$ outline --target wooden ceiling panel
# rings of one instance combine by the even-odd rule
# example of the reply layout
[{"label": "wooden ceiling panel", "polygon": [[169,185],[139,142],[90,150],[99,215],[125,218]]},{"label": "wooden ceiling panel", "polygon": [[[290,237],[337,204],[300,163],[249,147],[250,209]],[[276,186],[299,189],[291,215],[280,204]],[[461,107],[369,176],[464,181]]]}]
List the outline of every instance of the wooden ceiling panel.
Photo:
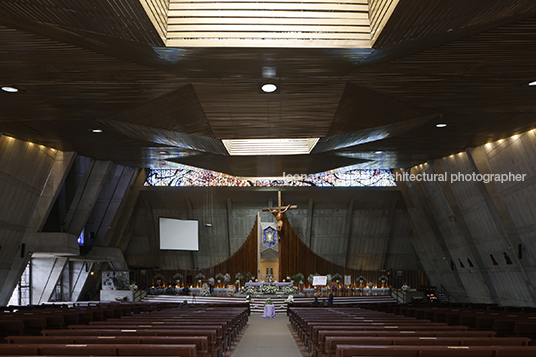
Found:
[{"label": "wooden ceiling panel", "polygon": [[[508,1],[480,0],[462,2],[451,0],[417,0],[400,2],[373,49],[223,48],[156,47],[158,34],[143,22],[142,7],[125,0],[113,0],[88,10],[88,2],[80,0],[23,1],[8,0],[0,2],[0,84],[18,86],[19,94],[0,92],[0,132],[22,139],[64,150],[74,150],[85,156],[141,167],[159,165],[167,158],[188,158],[215,170],[220,164],[217,159],[202,158],[197,146],[179,147],[171,141],[155,140],[154,136],[184,137],[194,135],[218,141],[229,138],[302,138],[319,137],[328,143],[333,135],[349,138],[341,148],[334,146],[323,156],[280,157],[237,159],[226,167],[233,172],[277,173],[292,168],[310,172],[351,162],[388,167],[406,167],[530,129],[536,116],[535,88],[526,85],[534,79],[534,59],[536,55],[536,2],[529,0]],[[404,128],[386,139],[349,146],[354,132],[387,125]],[[104,126],[104,135],[96,136],[90,131],[104,121],[125,123],[125,128],[112,130]],[[259,92],[259,86],[268,80],[279,85],[279,92],[270,95]],[[409,128],[406,123],[428,113],[438,114],[438,118]],[[434,124],[440,120],[449,125],[438,130]],[[345,89],[347,82],[363,91]],[[379,150],[386,153],[383,158],[374,155]]]},{"label": "wooden ceiling panel", "polygon": [[0,14],[9,18],[14,18],[20,21],[27,21],[39,23],[45,23],[82,32],[97,33],[119,38],[158,46],[164,44],[143,7],[139,1],[126,1],[118,0],[98,1],[76,0],[33,0],[29,1],[11,0],[3,0],[0,9]]},{"label": "wooden ceiling panel", "polygon": [[[439,0],[412,0],[410,4],[406,1],[401,1],[391,15],[375,44],[376,49],[427,38],[441,36],[448,33],[473,27],[486,27],[504,20],[527,15],[529,13],[536,11],[536,3],[531,0],[522,0],[514,1],[492,0],[451,1]],[[377,2],[382,0],[374,0]]]},{"label": "wooden ceiling panel", "polygon": [[339,81],[322,80],[314,81],[300,81],[281,79],[274,81],[279,87],[277,93],[264,93],[259,89],[262,83],[272,81],[259,79],[258,81],[239,82],[235,81],[221,81],[216,85],[208,83],[195,85],[195,89],[209,121],[217,137],[221,139],[246,138],[298,138],[321,137],[326,135],[339,103],[345,84]]}]

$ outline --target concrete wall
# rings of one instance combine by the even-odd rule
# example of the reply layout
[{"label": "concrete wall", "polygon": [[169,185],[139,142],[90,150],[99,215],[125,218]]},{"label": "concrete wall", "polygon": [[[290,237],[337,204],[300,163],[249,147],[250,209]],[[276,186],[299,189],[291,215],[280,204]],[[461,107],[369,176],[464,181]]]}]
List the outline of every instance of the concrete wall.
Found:
[{"label": "concrete wall", "polygon": [[28,261],[28,251],[21,252],[23,239],[27,231],[56,158],[58,152],[53,149],[1,135],[0,143],[0,284],[2,288],[0,294],[0,306],[7,304],[14,288]]},{"label": "concrete wall", "polygon": [[[128,233],[132,235],[125,255],[129,266],[166,269],[183,269],[211,267],[224,260],[239,249],[252,229],[257,213],[261,212],[261,220],[267,222],[276,221],[269,212],[262,212],[263,208],[273,206],[274,202],[268,198],[274,193],[263,191],[250,191],[246,189],[212,188],[215,198],[207,201],[204,193],[197,189],[177,189],[173,192],[153,187],[141,192],[139,201],[134,211]],[[419,268],[418,259],[412,244],[408,216],[399,192],[381,189],[364,193],[361,189],[335,190],[329,189],[309,191],[303,188],[285,189],[284,197],[288,202],[298,205],[298,209],[288,211],[287,215],[293,228],[307,245],[310,240],[310,246],[317,254],[337,264],[354,268],[372,270],[387,268],[399,270],[413,270]],[[158,217],[199,220],[200,252],[171,251],[160,251],[158,245]],[[157,198],[154,192],[162,192]]]},{"label": "concrete wall", "polygon": [[[535,306],[536,277],[534,260],[536,225],[536,137],[533,130],[526,133],[478,147],[468,149],[460,153],[411,168],[408,173],[428,175],[426,180],[400,183],[402,189],[407,191],[405,197],[407,205],[413,208],[412,220],[418,232],[416,242],[421,259],[427,261],[426,271],[435,284],[442,284],[453,296],[455,300],[482,303],[495,303],[506,306]],[[489,177],[477,175],[505,174],[503,182],[492,181],[486,182]],[[444,177],[447,181],[440,181],[439,177]]]}]

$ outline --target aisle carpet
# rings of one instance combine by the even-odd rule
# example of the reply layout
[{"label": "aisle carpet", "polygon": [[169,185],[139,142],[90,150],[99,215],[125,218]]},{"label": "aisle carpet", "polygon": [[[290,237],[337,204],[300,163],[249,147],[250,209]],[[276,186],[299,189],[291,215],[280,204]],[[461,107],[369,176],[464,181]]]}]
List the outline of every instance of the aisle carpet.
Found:
[{"label": "aisle carpet", "polygon": [[295,334],[291,330],[287,315],[279,315],[274,319],[263,318],[259,315],[253,314],[249,316],[248,326],[230,351],[225,356],[240,357],[303,357],[308,355]]}]

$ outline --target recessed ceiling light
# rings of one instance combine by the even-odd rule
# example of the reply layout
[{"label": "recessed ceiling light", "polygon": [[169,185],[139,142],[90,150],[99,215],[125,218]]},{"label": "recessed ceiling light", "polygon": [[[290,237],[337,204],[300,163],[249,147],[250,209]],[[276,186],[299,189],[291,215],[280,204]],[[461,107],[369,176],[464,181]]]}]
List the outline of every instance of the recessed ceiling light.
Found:
[{"label": "recessed ceiling light", "polygon": [[528,84],[530,86],[536,86],[536,81],[533,81]]},{"label": "recessed ceiling light", "polygon": [[15,93],[19,91],[17,88],[9,86],[3,86],[1,89],[6,92],[13,93]]},{"label": "recessed ceiling light", "polygon": [[168,154],[168,152],[166,151],[159,151],[159,154],[164,155]]},{"label": "recessed ceiling light", "polygon": [[93,129],[92,132],[95,133],[102,133],[102,129]]},{"label": "recessed ceiling light", "polygon": [[277,90],[277,86],[274,84],[269,83],[262,85],[262,87],[261,88],[263,92],[268,93],[272,93],[276,91]]},{"label": "recessed ceiling light", "polygon": [[378,154],[382,153],[382,151],[375,151],[376,154]]},{"label": "recessed ceiling light", "polygon": [[445,123],[439,123],[435,125],[437,126],[435,127],[442,128],[447,126],[447,124]]}]

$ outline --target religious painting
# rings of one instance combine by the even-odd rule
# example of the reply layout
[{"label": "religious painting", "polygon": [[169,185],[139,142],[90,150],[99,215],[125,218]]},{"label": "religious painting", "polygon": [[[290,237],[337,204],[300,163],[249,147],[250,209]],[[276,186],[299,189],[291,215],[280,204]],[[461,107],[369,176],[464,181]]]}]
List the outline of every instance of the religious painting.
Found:
[{"label": "religious painting", "polygon": [[269,247],[270,247],[274,246],[277,242],[277,231],[272,227],[267,227],[263,232],[263,243]]},{"label": "religious painting", "polygon": [[102,290],[129,290],[129,283],[130,285],[129,276],[129,271],[102,271]]}]

